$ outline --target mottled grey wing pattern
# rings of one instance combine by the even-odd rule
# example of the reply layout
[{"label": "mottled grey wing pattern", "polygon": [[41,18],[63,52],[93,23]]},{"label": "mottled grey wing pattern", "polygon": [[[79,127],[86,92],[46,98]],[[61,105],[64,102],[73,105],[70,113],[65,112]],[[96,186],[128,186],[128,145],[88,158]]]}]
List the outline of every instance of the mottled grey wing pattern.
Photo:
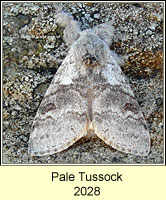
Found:
[{"label": "mottled grey wing pattern", "polygon": [[76,67],[73,60],[71,53],[69,56],[67,56],[62,65],[61,65],[47,91],[40,105],[33,123],[33,130],[30,135],[29,146],[29,154],[34,155],[40,156],[53,154],[61,151],[67,148],[80,138],[86,134],[86,128],[85,130],[86,122],[86,102],[87,100],[85,86],[86,88],[86,82],[85,78],[81,78],[83,73],[81,68]]},{"label": "mottled grey wing pattern", "polygon": [[97,72],[94,76],[93,85],[94,95],[93,108],[94,116],[95,132],[100,138],[106,142],[106,144],[110,145],[114,148],[123,152],[138,155],[147,155],[150,150],[150,141],[148,128],[145,121],[142,113],[138,104],[130,87],[127,83],[124,77],[120,68],[116,62],[111,55],[110,59],[110,63],[106,64],[108,65],[102,69],[98,75]]}]

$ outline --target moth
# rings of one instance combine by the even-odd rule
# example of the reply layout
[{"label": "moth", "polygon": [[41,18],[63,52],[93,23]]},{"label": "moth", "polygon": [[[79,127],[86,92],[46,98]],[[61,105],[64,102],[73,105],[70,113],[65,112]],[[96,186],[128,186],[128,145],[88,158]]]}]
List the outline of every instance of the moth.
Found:
[{"label": "moth", "polygon": [[50,155],[62,151],[66,149],[84,136],[91,137],[95,134],[107,144],[120,151],[131,154],[145,156],[150,152],[150,140],[149,131],[147,125],[140,108],[134,95],[120,68],[121,60],[113,51],[110,51],[109,47],[113,39],[114,29],[111,22],[101,24],[93,28],[82,31],[80,29],[79,23],[73,19],[71,15],[62,12],[57,15],[57,23],[65,27],[64,32],[64,40],[69,46],[69,51],[54,77],[39,107],[33,122],[32,129],[30,136],[28,150],[29,154],[37,156]]}]

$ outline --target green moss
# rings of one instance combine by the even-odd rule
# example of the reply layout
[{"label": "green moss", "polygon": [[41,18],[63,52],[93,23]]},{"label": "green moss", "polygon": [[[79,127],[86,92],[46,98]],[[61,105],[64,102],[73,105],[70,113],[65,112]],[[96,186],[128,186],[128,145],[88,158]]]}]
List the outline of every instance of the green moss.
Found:
[{"label": "green moss", "polygon": [[38,56],[39,56],[39,54],[45,51],[43,47],[43,45],[41,41],[40,41],[37,46],[37,47],[35,55]]}]

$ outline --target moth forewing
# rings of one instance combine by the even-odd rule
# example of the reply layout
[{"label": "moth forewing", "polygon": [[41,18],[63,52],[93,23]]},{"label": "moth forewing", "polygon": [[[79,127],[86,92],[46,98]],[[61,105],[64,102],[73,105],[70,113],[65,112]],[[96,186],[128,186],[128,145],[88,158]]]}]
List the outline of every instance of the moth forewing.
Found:
[{"label": "moth forewing", "polygon": [[77,70],[74,62],[71,64],[72,55],[69,55],[64,61],[55,75],[52,82],[47,90],[45,95],[38,109],[33,125],[33,130],[30,135],[29,144],[29,153],[32,155],[40,156],[53,154],[62,151],[70,146],[82,137],[86,135],[87,98],[86,89],[86,81],[84,78],[78,77],[78,74],[82,74],[81,69],[83,68],[77,68]]},{"label": "moth forewing", "polygon": [[93,106],[95,129],[97,135],[109,145],[118,150],[127,153],[138,155],[147,155],[150,150],[150,140],[149,131],[147,125],[140,108],[138,104],[130,87],[126,81],[120,68],[115,60],[112,63],[112,57],[110,54],[110,59],[106,67],[99,69],[101,70],[99,79],[94,79],[94,101]]}]

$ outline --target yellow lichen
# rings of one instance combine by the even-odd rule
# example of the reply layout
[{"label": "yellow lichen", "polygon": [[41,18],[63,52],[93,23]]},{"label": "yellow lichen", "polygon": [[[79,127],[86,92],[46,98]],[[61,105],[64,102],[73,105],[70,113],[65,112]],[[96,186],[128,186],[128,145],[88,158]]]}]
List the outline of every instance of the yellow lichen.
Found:
[{"label": "yellow lichen", "polygon": [[134,64],[138,66],[145,67],[153,68],[158,69],[162,69],[163,67],[163,53],[161,52],[155,52],[157,53],[149,52],[142,52],[140,53],[133,55],[135,56],[130,57],[130,64]]},{"label": "yellow lichen", "polygon": [[131,68],[134,69],[137,74],[141,76],[148,75],[158,72],[162,75],[163,65],[163,53],[160,51],[154,53],[152,52],[140,52],[130,57],[126,63],[124,67],[124,69],[128,69],[131,70]]}]

